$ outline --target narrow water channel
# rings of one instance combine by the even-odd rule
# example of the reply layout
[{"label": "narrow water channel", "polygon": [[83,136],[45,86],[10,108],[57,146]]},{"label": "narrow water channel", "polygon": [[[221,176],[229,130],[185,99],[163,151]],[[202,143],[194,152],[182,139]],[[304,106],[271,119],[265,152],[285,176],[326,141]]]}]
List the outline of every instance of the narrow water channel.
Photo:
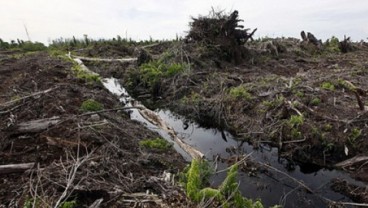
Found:
[{"label": "narrow water channel", "polygon": [[[235,154],[230,150],[235,150],[242,154],[247,154],[252,153],[251,158],[255,161],[267,164],[287,174],[308,186],[315,193],[309,193],[297,183],[285,175],[272,170],[265,171],[262,173],[251,174],[244,172],[239,173],[240,190],[244,196],[255,199],[260,198],[266,207],[281,203],[284,207],[327,207],[326,200],[321,198],[337,201],[350,202],[351,200],[335,192],[330,189],[331,180],[337,178],[345,180],[358,185],[363,185],[354,180],[345,173],[341,171],[316,168],[295,165],[292,171],[287,160],[278,157],[278,149],[262,145],[256,150],[246,142],[242,142],[233,136],[229,132],[208,128],[204,128],[193,122],[188,123],[184,117],[176,115],[168,110],[158,108],[155,112],[177,132],[183,139],[188,144],[195,147],[205,154],[207,160],[212,161],[217,157],[228,158]],[[118,96],[123,105],[130,106],[133,99],[119,82],[116,78],[107,78],[103,80],[104,86],[112,93]],[[143,123],[149,128],[158,132],[166,139],[171,141],[170,136],[147,121],[139,114],[138,110],[132,110],[130,114],[132,119],[136,120]],[[226,172],[222,172],[213,176],[212,181],[212,185],[217,186],[225,179]],[[185,159],[191,159],[180,147],[174,146],[178,152],[182,154]],[[218,170],[224,169],[229,165],[219,162],[218,164]]]}]

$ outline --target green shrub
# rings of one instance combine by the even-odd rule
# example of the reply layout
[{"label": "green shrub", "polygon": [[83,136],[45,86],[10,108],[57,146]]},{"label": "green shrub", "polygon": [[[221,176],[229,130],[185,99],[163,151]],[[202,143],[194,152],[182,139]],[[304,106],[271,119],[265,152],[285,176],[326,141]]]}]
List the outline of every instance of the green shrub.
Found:
[{"label": "green shrub", "polygon": [[337,37],[333,36],[328,40],[327,40],[325,44],[324,45],[324,51],[332,53],[335,53],[340,52],[340,46],[339,39]]},{"label": "green shrub", "polygon": [[240,85],[240,86],[230,88],[229,94],[232,98],[236,99],[240,99],[251,100],[252,98],[252,96],[247,90],[244,86]]},{"label": "green shrub", "polygon": [[96,111],[102,110],[103,109],[103,105],[100,103],[92,99],[87,99],[89,100],[85,100],[82,104],[80,108],[83,112]]},{"label": "green shrub", "polygon": [[141,146],[146,147],[144,148],[154,149],[163,150],[167,150],[172,147],[172,144],[165,140],[166,139],[161,138],[157,137],[159,138],[151,139],[145,139],[140,141],[139,144]]}]

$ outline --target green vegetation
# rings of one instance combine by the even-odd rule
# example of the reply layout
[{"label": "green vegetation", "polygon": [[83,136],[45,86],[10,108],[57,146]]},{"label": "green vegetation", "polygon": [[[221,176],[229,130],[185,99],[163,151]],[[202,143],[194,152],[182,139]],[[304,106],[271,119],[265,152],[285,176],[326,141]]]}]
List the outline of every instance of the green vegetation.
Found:
[{"label": "green vegetation", "polygon": [[321,88],[327,90],[334,91],[335,89],[335,87],[333,83],[329,82],[324,82],[321,84]]},{"label": "green vegetation", "polygon": [[313,98],[310,102],[310,105],[314,106],[318,106],[321,102],[322,101],[318,98],[317,97]]},{"label": "green vegetation", "polygon": [[39,207],[40,205],[40,200],[36,198],[37,199],[31,198],[27,198],[24,203],[23,206],[23,208],[33,208],[35,205],[35,207]]},{"label": "green vegetation", "polygon": [[289,120],[288,123],[291,128],[296,128],[300,126],[304,123],[304,117],[301,115],[292,115]]},{"label": "green vegetation", "polygon": [[327,132],[331,131],[333,127],[331,124],[328,123],[323,126],[323,130]]},{"label": "green vegetation", "polygon": [[188,104],[192,105],[196,105],[200,103],[201,99],[201,95],[197,93],[192,91],[190,95],[188,96],[186,96],[182,97],[180,101],[184,104],[188,105]]},{"label": "green vegetation", "polygon": [[238,188],[237,177],[238,165],[233,165],[228,169],[227,175],[225,179],[222,183],[217,189],[208,187],[206,187],[210,171],[209,171],[207,162],[203,160],[196,159],[192,161],[190,166],[183,175],[182,181],[185,188],[187,194],[190,199],[196,202],[199,202],[203,200],[211,200],[213,199],[222,204],[223,207],[253,208],[263,208],[263,204],[259,201],[253,202],[252,200],[244,198],[241,194]]},{"label": "green vegetation", "polygon": [[45,51],[47,48],[43,43],[37,42],[25,41],[17,39],[17,41],[12,40],[10,43],[3,41],[0,37],[0,49],[7,49],[20,50],[24,52]]},{"label": "green vegetation", "polygon": [[332,53],[336,53],[340,52],[340,46],[339,39],[337,37],[333,36],[330,39],[325,42],[324,47],[324,51],[327,52]]},{"label": "green vegetation", "polygon": [[161,60],[157,60],[155,61],[151,61],[148,63],[142,64],[139,69],[140,79],[147,87],[151,87],[152,88],[156,86],[160,82],[161,78],[164,78],[171,77],[183,71],[188,67],[184,64],[176,63],[172,63],[168,64]]},{"label": "green vegetation", "polygon": [[240,86],[230,88],[229,94],[230,96],[231,97],[235,99],[243,99],[248,100],[248,101],[252,99],[252,96],[245,87],[245,86],[240,85]]},{"label": "green vegetation", "polygon": [[63,202],[60,206],[60,208],[73,208],[77,207],[77,203],[74,199],[73,201],[67,201]]},{"label": "green vegetation", "polygon": [[269,108],[270,109],[272,109],[280,105],[284,102],[285,98],[283,95],[277,95],[275,99],[271,101],[265,100],[262,102],[262,106],[263,105]]},{"label": "green vegetation", "polygon": [[96,83],[94,82],[100,83],[101,79],[99,75],[91,72],[89,72],[81,68],[81,66],[76,63],[75,63],[73,67],[72,66],[72,70],[76,73],[76,77],[80,79],[82,79],[89,83]]},{"label": "green vegetation", "polygon": [[141,146],[150,149],[163,150],[167,150],[172,147],[172,144],[165,140],[165,139],[157,137],[158,138],[152,139],[145,139],[140,141],[139,144]]},{"label": "green vegetation", "polygon": [[100,103],[92,99],[87,99],[89,100],[85,100],[82,104],[80,108],[83,112],[96,111],[102,110],[103,109],[103,105]]},{"label": "green vegetation", "polygon": [[361,136],[362,130],[358,128],[353,128],[348,138],[349,143],[351,144],[355,144],[356,140]]}]

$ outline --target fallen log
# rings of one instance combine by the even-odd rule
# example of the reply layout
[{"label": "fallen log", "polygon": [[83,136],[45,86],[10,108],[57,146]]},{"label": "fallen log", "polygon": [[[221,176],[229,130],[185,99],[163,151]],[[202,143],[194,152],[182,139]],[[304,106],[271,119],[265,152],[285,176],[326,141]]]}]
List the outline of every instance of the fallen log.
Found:
[{"label": "fallen log", "polygon": [[22,163],[20,164],[16,164],[0,165],[0,175],[3,174],[18,173],[25,172],[25,171],[34,167],[35,163]]},{"label": "fallen log", "polygon": [[176,143],[177,144],[194,159],[197,159],[204,158],[204,154],[200,152],[200,151],[189,145],[185,143],[179,138],[174,130],[154,112],[148,109],[143,106],[140,107],[144,109],[139,110],[139,112],[142,116],[144,118],[148,121],[155,125],[169,134]]},{"label": "fallen log", "polygon": [[100,58],[95,58],[87,57],[77,56],[71,55],[70,57],[84,61],[92,61],[109,62],[126,62],[131,63],[137,61],[137,58],[133,57],[117,59]]},{"label": "fallen log", "polygon": [[62,121],[61,120],[60,117],[56,116],[54,116],[54,117],[42,119],[33,120],[20,123],[16,125],[14,130],[13,131],[13,132],[18,133],[35,133],[40,132],[49,128],[49,127],[57,124]]}]

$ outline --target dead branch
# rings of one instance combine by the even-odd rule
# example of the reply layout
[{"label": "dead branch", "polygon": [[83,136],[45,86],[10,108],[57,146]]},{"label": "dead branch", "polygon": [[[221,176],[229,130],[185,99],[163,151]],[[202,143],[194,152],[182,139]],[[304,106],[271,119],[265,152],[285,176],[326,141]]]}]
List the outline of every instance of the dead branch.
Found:
[{"label": "dead branch", "polygon": [[35,163],[34,162],[32,163],[26,163],[16,164],[0,165],[0,175],[3,174],[16,173],[25,172],[25,171],[30,169],[34,167]]},{"label": "dead branch", "polygon": [[88,208],[99,208],[102,202],[103,202],[103,198],[99,199],[98,199],[91,204]]},{"label": "dead branch", "polygon": [[353,166],[355,164],[366,161],[368,160],[368,156],[355,156],[355,157],[345,160],[336,164],[335,163],[335,167],[338,167],[343,168],[349,166]]},{"label": "dead branch", "polygon": [[46,90],[42,91],[40,91],[30,94],[30,95],[15,99],[1,104],[0,102],[0,106],[7,107],[8,107],[15,103],[19,101],[24,100],[28,98],[38,96],[44,94],[46,94],[58,88],[59,87],[53,87],[55,88],[50,88]]},{"label": "dead branch", "polygon": [[314,191],[302,182],[298,180],[286,173],[277,169],[278,168],[275,168],[267,164],[260,162],[256,162],[259,164],[267,168],[272,170],[285,176],[293,181],[298,184],[309,192],[312,193],[314,193]]}]

